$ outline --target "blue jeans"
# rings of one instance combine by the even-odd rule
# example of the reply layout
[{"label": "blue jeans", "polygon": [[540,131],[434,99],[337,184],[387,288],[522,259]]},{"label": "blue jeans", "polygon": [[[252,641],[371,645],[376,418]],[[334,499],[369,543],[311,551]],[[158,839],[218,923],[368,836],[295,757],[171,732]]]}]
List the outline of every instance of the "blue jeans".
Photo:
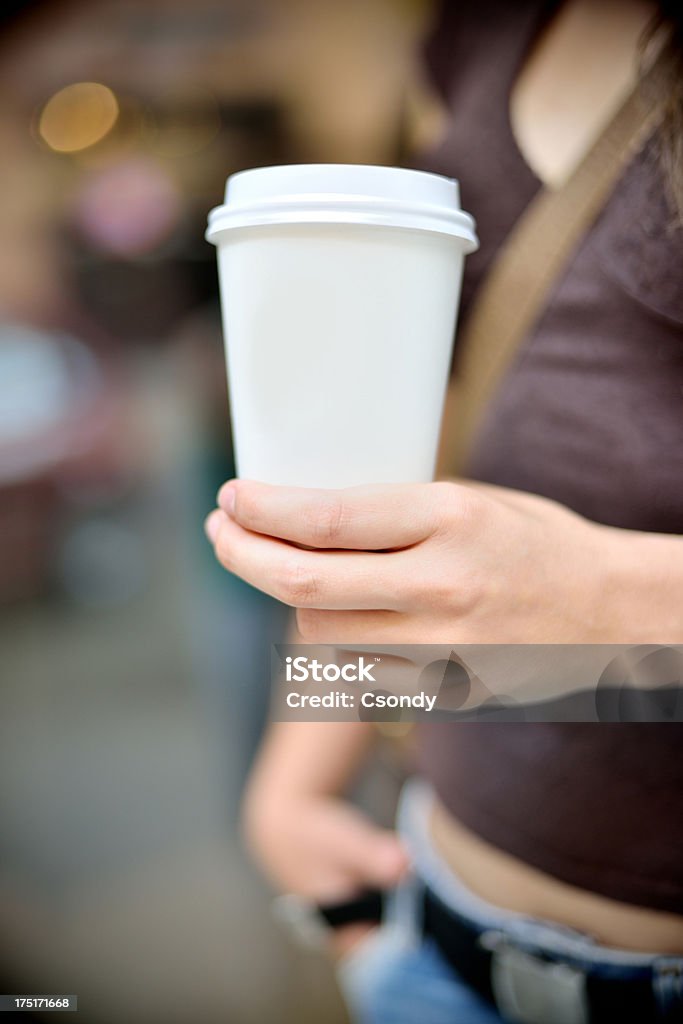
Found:
[{"label": "blue jeans", "polygon": [[[374,934],[340,966],[340,980],[354,1024],[500,1024],[503,1020],[496,1010],[459,979],[431,940],[411,944],[387,946],[386,935],[385,930],[376,946]],[[357,957],[363,957],[365,970],[360,977]]]},{"label": "blue jeans", "polygon": [[[411,853],[416,875],[392,894],[384,923],[342,961],[337,972],[354,1024],[504,1024],[517,1016],[514,1010],[509,1017],[479,995],[456,973],[431,939],[422,937],[420,921],[421,897],[425,884],[446,906],[480,931],[506,935],[532,954],[558,958],[586,972],[622,980],[652,975],[663,1021],[683,1021],[683,958],[636,953],[604,947],[582,933],[495,907],[469,891],[442,860],[431,844],[428,825],[431,793],[422,783],[408,783],[400,806],[398,828]],[[550,1024],[557,1018],[551,1005],[541,1019]],[[554,981],[549,1000],[556,999]],[[585,997],[576,995],[578,1003]]]}]

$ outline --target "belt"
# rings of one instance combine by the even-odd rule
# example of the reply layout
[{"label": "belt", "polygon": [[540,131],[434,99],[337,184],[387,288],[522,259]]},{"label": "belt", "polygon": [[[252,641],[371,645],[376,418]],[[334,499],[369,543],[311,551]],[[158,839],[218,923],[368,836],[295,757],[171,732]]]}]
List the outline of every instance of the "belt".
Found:
[{"label": "belt", "polygon": [[495,1005],[504,1018],[516,1024],[648,1024],[683,1021],[683,981],[679,962],[670,968],[676,976],[666,990],[666,999],[662,1000],[656,991],[662,980],[654,966],[618,967],[576,960],[523,943],[505,928],[483,929],[456,912],[444,903],[429,889],[424,889],[422,925],[425,936],[431,937],[446,960],[465,981],[484,998]]}]

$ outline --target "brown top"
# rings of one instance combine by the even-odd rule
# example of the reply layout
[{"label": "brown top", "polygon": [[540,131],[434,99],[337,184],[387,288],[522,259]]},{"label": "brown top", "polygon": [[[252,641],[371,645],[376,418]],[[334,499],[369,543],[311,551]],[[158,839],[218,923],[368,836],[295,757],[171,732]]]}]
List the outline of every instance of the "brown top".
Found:
[{"label": "brown top", "polygon": [[[553,498],[594,521],[630,529],[669,533],[683,533],[683,231],[675,226],[652,140],[630,164],[597,222],[582,243],[486,415],[468,470],[471,477]],[[452,814],[489,842],[565,882],[629,903],[683,914],[683,725],[438,723],[422,726],[421,767]],[[482,248],[466,261],[461,321],[498,247],[540,186],[516,145],[508,117],[510,89],[540,26],[558,5],[544,0],[447,2],[427,51],[433,75],[453,114],[447,136],[423,166],[460,178],[463,206],[476,217]]]}]

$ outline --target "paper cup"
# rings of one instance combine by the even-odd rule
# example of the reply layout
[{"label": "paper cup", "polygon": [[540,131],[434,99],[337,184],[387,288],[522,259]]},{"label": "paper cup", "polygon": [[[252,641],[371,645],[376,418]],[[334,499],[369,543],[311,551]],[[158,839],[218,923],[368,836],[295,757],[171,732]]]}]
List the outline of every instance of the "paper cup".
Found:
[{"label": "paper cup", "polygon": [[234,444],[239,476],[277,484],[333,488],[374,483],[429,481],[433,476],[465,255],[477,249],[474,221],[460,209],[457,181],[436,175],[404,169],[346,165],[294,165],[243,171],[228,179],[225,204],[210,212],[206,237],[217,249]]}]

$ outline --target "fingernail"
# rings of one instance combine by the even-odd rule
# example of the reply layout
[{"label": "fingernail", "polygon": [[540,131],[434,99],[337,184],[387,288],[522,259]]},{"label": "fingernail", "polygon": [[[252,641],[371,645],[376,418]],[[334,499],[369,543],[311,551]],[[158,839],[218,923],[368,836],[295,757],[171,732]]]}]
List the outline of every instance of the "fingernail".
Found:
[{"label": "fingernail", "polygon": [[234,513],[236,494],[235,488],[230,482],[223,485],[218,492],[217,502],[224,512],[231,516]]},{"label": "fingernail", "polygon": [[223,514],[218,508],[209,514],[209,515],[205,521],[204,527],[206,535],[212,544],[215,544],[222,524]]}]

